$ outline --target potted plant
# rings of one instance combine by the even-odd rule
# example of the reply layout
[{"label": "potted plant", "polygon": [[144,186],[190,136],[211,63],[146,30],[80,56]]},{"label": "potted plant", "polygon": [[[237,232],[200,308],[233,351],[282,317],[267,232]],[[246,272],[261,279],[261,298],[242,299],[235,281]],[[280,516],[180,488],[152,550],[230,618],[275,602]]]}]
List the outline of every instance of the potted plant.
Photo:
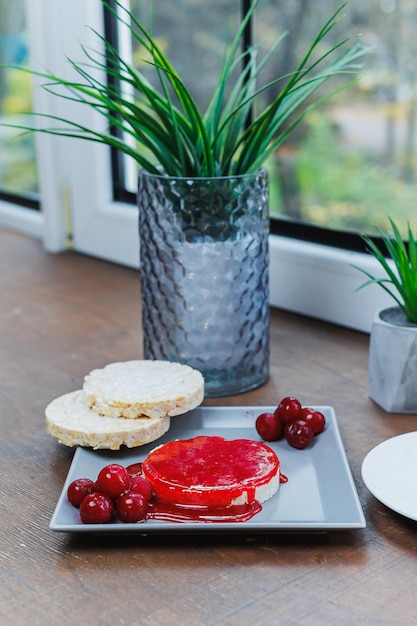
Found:
[{"label": "potted plant", "polygon": [[[84,63],[69,61],[79,80],[68,80],[46,73],[32,72],[47,81],[44,88],[56,95],[95,109],[108,122],[108,132],[101,132],[67,119],[52,118],[58,125],[54,128],[25,128],[30,130],[100,142],[117,149],[135,159],[141,169],[138,191],[145,358],[162,358],[187,363],[201,370],[205,376],[207,396],[237,393],[260,385],[267,379],[269,367],[268,252],[268,177],[263,165],[311,109],[341,89],[338,83],[330,93],[315,93],[331,78],[358,73],[358,60],[368,52],[361,44],[344,41],[325,47],[324,40],[340,19],[345,3],[325,23],[297,67],[268,85],[256,86],[259,74],[282,39],[259,61],[256,46],[241,52],[240,47],[245,29],[260,0],[254,0],[246,17],[226,48],[216,89],[206,112],[200,112],[190,92],[153,37],[151,27],[146,28],[117,0],[111,4],[101,1],[129,31],[144,51],[159,83],[159,89],[154,88],[139,70],[128,64],[108,41],[98,35],[103,50],[96,52],[83,48],[86,58]],[[272,84],[278,93],[270,104],[257,113],[253,107],[254,101]]]},{"label": "potted plant", "polygon": [[399,413],[417,413],[417,241],[412,232],[409,223],[407,230],[408,239],[405,243],[398,227],[390,217],[391,233],[378,230],[386,250],[386,255],[369,236],[363,236],[368,249],[386,273],[383,277],[376,277],[358,267],[369,278],[360,288],[374,283],[382,287],[395,301],[396,305],[378,310],[375,315],[371,330],[369,358],[369,396],[388,412]]}]

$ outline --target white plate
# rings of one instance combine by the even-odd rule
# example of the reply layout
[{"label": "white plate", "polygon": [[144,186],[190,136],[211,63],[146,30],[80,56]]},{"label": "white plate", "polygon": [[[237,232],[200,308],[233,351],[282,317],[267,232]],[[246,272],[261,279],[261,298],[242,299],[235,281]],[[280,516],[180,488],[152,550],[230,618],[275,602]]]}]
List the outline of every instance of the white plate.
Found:
[{"label": "white plate", "polygon": [[369,491],[382,503],[393,510],[413,520],[417,520],[417,493],[416,486],[417,464],[417,431],[397,436],[381,443],[368,453],[362,464],[362,478]]},{"label": "white plate", "polygon": [[288,483],[282,484],[276,494],[262,505],[262,510],[247,522],[204,523],[198,522],[176,523],[151,520],[138,524],[116,523],[100,525],[81,523],[78,510],[69,504],[66,497],[67,488],[71,481],[80,477],[88,477],[94,480],[101,468],[110,462],[118,462],[126,465],[143,460],[152,448],[164,442],[180,438],[190,438],[200,434],[211,435],[220,435],[228,439],[243,438],[259,440],[254,424],[258,413],[274,410],[274,407],[256,407],[200,407],[184,415],[172,418],[170,430],[156,442],[143,447],[112,452],[77,448],[59,500],[50,523],[50,530],[66,532],[133,532],[142,534],[184,532],[208,532],[212,533],[242,531],[246,532],[305,531],[311,532],[335,529],[365,528],[365,520],[347,460],[337,424],[335,413],[332,407],[315,407],[324,413],[326,418],[326,430],[316,438],[311,446],[303,450],[294,449],[284,440],[268,444],[277,452],[281,462],[281,470],[288,478]]}]

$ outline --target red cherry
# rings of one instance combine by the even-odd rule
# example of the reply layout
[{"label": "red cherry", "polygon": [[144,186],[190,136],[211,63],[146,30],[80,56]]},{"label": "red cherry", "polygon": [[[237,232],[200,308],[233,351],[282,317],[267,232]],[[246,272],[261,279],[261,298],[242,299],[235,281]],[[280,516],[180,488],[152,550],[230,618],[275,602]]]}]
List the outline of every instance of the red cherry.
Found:
[{"label": "red cherry", "polygon": [[117,512],[121,520],[126,523],[135,523],[144,520],[147,515],[147,510],[148,504],[142,494],[133,492],[127,492],[118,498],[116,504]]},{"label": "red cherry", "polygon": [[314,438],[314,433],[312,428],[305,421],[301,420],[296,420],[289,423],[285,426],[284,433],[285,438],[290,445],[298,449],[304,449],[310,445]]},{"label": "red cherry", "polygon": [[129,488],[131,479],[129,474],[126,468],[118,464],[109,464],[103,468],[99,473],[96,482],[98,490],[113,498],[116,498]]},{"label": "red cherry", "polygon": [[129,491],[134,493],[138,493],[142,495],[147,503],[152,499],[153,493],[152,487],[148,480],[141,476],[135,476],[131,481],[131,485]]},{"label": "red cherry", "polygon": [[255,425],[257,432],[261,438],[265,441],[274,441],[279,439],[282,433],[282,423],[280,417],[274,413],[267,413],[267,412],[259,415],[256,420]]},{"label": "red cherry", "polygon": [[142,464],[141,462],[137,462],[126,467],[126,469],[128,472],[131,478],[133,478],[136,476],[141,476],[142,474]]},{"label": "red cherry", "polygon": [[326,422],[324,414],[321,412],[306,407],[301,410],[301,414],[300,419],[307,422],[313,430],[315,436],[323,432]]},{"label": "red cherry", "polygon": [[91,480],[87,478],[78,478],[71,482],[67,490],[67,498],[71,505],[78,508],[85,496],[91,494],[95,489],[95,483]]},{"label": "red cherry", "polygon": [[112,499],[106,494],[98,492],[94,492],[84,497],[79,508],[81,520],[83,523],[90,524],[97,524],[108,523],[112,520],[114,512],[114,505]]},{"label": "red cherry", "polygon": [[275,410],[275,414],[279,415],[283,424],[284,425],[299,418],[300,413],[302,406],[299,400],[293,396],[289,396],[282,399],[278,405],[277,409]]}]

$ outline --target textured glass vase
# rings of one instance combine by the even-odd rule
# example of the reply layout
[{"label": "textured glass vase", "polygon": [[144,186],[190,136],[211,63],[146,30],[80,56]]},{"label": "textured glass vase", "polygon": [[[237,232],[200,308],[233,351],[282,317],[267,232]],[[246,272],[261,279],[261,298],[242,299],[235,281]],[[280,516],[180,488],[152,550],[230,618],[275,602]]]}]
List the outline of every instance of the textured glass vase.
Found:
[{"label": "textured glass vase", "polygon": [[142,316],[144,343],[144,358],[168,360],[187,364],[201,371],[205,378],[205,396],[222,396],[235,394],[260,386],[268,379],[269,367],[268,197],[268,177],[265,169],[255,174],[232,177],[206,178],[181,178],[153,175],[144,171],[140,172],[138,194],[141,268]]}]

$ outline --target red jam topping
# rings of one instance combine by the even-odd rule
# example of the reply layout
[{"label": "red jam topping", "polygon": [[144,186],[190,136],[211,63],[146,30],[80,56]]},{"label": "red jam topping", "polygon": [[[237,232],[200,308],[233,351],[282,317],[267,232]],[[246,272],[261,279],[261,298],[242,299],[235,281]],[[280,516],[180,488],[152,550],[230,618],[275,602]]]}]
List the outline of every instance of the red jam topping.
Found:
[{"label": "red jam topping", "polygon": [[[182,521],[198,520],[205,521],[244,521],[259,512],[261,506],[256,499],[256,489],[267,484],[276,477],[280,479],[280,462],[274,451],[264,443],[245,439],[227,440],[218,436],[199,436],[192,439],[172,441],[153,450],[144,462],[142,468],[144,476],[151,484],[156,496],[149,512],[149,518]],[[235,499],[246,493],[247,504],[234,504]]]}]

